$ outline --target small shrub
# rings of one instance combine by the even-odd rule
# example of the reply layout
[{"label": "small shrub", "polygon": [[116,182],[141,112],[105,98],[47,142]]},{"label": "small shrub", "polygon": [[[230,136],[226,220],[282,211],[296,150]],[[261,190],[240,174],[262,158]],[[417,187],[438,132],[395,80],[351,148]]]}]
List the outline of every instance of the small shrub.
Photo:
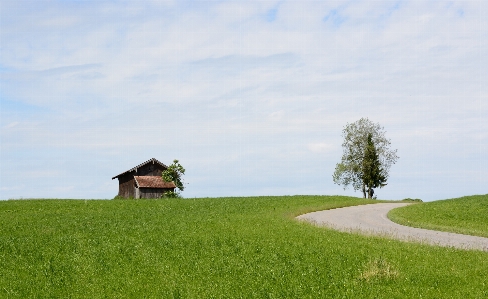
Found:
[{"label": "small shrub", "polygon": [[166,193],[165,191],[161,197],[162,198],[182,198],[181,194],[177,192],[173,191],[166,191]]},{"label": "small shrub", "polygon": [[424,202],[420,199],[414,199],[410,198],[406,198],[401,201],[412,202]]}]

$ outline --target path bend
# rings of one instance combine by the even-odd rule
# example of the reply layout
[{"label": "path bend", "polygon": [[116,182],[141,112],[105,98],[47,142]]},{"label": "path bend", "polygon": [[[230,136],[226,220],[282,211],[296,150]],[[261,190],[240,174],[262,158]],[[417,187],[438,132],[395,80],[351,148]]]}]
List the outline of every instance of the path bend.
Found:
[{"label": "path bend", "polygon": [[406,241],[413,241],[435,245],[451,247],[463,249],[472,249],[488,251],[488,238],[445,232],[409,227],[398,224],[393,222],[387,218],[388,212],[392,209],[409,205],[409,203],[378,203],[340,208],[309,213],[296,217],[297,219],[311,222],[317,225],[329,227],[340,231],[353,232],[358,232],[370,235],[378,235]]}]

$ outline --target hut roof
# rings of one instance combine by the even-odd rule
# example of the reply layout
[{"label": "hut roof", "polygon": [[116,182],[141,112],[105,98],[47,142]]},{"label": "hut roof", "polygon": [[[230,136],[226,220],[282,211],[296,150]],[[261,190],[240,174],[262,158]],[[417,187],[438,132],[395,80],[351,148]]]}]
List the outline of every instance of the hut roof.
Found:
[{"label": "hut roof", "polygon": [[174,183],[172,182],[166,182],[159,176],[134,176],[136,184],[138,188],[174,188],[176,187]]},{"label": "hut roof", "polygon": [[147,161],[136,166],[118,175],[113,177],[112,180],[127,173],[129,173],[143,166],[151,163],[154,164],[158,164],[165,168],[166,170],[167,166],[166,165],[154,158],[152,158]]}]

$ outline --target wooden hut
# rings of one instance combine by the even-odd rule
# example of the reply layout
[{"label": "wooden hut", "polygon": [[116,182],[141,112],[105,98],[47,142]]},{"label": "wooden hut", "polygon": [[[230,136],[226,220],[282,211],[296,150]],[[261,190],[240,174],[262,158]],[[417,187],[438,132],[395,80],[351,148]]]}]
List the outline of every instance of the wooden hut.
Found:
[{"label": "wooden hut", "polygon": [[133,198],[137,199],[142,198],[159,198],[165,191],[174,191],[176,185],[172,182],[165,182],[162,178],[162,171],[166,170],[168,167],[156,159],[153,158],[128,170],[112,178],[112,180],[118,177],[119,183],[119,189],[118,196],[125,198]]}]

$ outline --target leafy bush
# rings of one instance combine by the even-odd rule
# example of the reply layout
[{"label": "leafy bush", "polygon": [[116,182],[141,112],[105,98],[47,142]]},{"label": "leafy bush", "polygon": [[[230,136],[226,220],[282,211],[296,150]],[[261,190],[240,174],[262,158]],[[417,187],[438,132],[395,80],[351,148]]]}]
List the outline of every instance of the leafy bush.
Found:
[{"label": "leafy bush", "polygon": [[414,199],[410,198],[406,198],[401,201],[412,202],[424,202],[420,199]]},{"label": "leafy bush", "polygon": [[166,191],[166,193],[165,191],[161,197],[162,198],[182,198],[181,194],[177,192],[173,191]]}]

